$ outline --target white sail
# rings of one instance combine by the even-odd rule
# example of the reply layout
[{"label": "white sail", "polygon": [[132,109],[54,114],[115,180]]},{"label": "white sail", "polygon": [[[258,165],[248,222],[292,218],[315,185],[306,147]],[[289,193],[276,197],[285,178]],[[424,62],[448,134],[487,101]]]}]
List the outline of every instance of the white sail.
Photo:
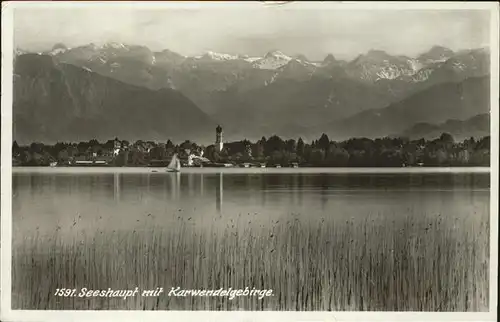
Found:
[{"label": "white sail", "polygon": [[179,160],[176,153],[175,153],[167,167],[167,171],[180,171],[181,165]]}]

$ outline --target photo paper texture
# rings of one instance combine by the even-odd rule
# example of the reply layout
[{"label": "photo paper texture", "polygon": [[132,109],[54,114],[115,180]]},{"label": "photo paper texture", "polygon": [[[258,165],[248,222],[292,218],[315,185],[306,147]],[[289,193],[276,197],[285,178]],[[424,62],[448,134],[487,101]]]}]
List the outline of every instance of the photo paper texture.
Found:
[{"label": "photo paper texture", "polygon": [[498,142],[498,27],[498,4],[371,3],[155,2],[11,3],[3,6],[2,43],[2,318],[7,321],[63,319],[154,319],[163,318],[202,320],[401,320],[496,320],[496,278]]}]

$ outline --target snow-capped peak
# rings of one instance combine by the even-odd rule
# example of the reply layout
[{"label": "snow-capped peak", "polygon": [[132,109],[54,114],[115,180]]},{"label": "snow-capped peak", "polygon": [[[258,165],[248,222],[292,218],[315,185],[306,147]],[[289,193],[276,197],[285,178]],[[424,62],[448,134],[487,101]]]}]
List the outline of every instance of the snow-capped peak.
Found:
[{"label": "snow-capped peak", "polygon": [[211,51],[207,51],[204,56],[208,57],[214,60],[225,61],[229,60],[233,60],[238,59],[238,56],[231,55],[229,54],[219,53]]},{"label": "snow-capped peak", "polygon": [[199,60],[200,59],[204,59],[218,61],[245,60],[243,61],[252,62],[256,61],[263,58],[261,57],[250,57],[247,55],[233,55],[224,53],[220,53],[212,51],[206,51],[203,55],[199,55],[192,57]]},{"label": "snow-capped peak", "polygon": [[51,52],[47,53],[52,56],[53,56],[64,53],[65,52],[70,49],[68,48],[57,48],[53,49]]},{"label": "snow-capped peak", "polygon": [[279,51],[272,51],[267,53],[264,57],[264,58],[256,60],[253,65],[254,68],[265,69],[271,69],[273,70],[285,65],[290,62],[292,58]]},{"label": "snow-capped peak", "polygon": [[250,57],[246,56],[242,58],[244,60],[248,62],[254,62],[260,59],[262,59],[262,57]]},{"label": "snow-capped peak", "polygon": [[71,49],[67,47],[62,43],[56,43],[52,48],[50,51],[45,51],[42,53],[53,56],[64,53],[65,52]]},{"label": "snow-capped peak", "polygon": [[125,44],[117,42],[107,42],[101,47],[105,48],[120,49],[125,49],[127,46]]},{"label": "snow-capped peak", "polygon": [[277,51],[272,51],[267,53],[264,57],[265,58],[273,58],[286,60],[290,61],[292,58],[286,55],[280,51],[279,51],[275,50]]},{"label": "snow-capped peak", "polygon": [[445,47],[439,46],[433,46],[430,50],[422,54],[418,57],[419,60],[424,61],[444,61],[453,56],[454,52],[450,49]]},{"label": "snow-capped peak", "polygon": [[238,59],[239,59],[249,62],[253,62],[257,60],[262,59],[262,57],[250,57],[247,55],[238,55]]}]

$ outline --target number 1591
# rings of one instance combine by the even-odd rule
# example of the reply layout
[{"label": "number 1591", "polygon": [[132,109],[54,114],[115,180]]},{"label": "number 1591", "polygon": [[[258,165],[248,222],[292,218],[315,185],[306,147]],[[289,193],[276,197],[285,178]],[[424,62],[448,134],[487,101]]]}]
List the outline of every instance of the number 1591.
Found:
[{"label": "number 1591", "polygon": [[53,294],[56,296],[70,297],[75,295],[76,293],[76,289],[69,289],[64,288],[60,289],[56,289],[56,292]]}]

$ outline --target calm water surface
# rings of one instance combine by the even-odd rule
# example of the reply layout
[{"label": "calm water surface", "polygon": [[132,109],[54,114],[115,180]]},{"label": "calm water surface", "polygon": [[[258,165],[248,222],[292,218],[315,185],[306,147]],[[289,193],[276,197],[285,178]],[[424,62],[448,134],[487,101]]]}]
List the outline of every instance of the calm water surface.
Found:
[{"label": "calm water surface", "polygon": [[336,170],[280,169],[241,169],[227,170],[201,169],[175,174],[152,169],[31,169],[14,169],[13,178],[13,221],[14,243],[22,241],[25,235],[34,233],[51,235],[56,230],[67,236],[83,231],[90,234],[96,230],[121,230],[144,229],[152,226],[168,228],[172,221],[181,217],[202,228],[217,218],[230,220],[240,214],[252,216],[254,221],[260,221],[262,225],[297,214],[303,219],[336,216],[351,217],[358,216],[412,214],[431,214],[460,217],[465,216],[483,216],[489,213],[490,176],[487,170],[481,169],[468,173],[464,170],[443,169],[405,172],[397,170],[374,173],[373,169],[361,169],[349,172]]}]

